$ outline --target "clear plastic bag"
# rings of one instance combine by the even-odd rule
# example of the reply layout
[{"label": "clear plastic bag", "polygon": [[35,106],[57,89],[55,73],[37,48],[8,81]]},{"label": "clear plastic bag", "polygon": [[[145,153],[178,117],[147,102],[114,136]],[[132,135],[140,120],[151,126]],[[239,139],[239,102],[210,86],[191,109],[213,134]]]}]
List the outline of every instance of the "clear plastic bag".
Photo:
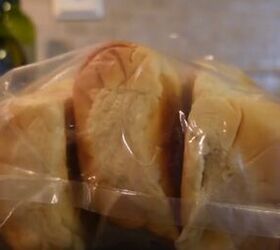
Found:
[{"label": "clear plastic bag", "polygon": [[98,45],[69,53],[53,59],[13,70],[0,78],[1,97],[0,108],[0,197],[1,239],[8,249],[180,249],[222,249],[279,249],[280,224],[279,205],[279,144],[280,106],[279,101],[256,86],[251,79],[233,67],[224,65],[210,58],[192,62],[178,62],[136,44],[116,42],[104,45]]}]

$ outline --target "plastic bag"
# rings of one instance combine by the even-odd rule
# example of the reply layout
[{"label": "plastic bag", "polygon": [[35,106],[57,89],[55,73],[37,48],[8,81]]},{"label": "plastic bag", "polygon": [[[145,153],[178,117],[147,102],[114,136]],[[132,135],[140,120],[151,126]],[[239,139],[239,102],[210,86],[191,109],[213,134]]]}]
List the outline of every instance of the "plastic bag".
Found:
[{"label": "plastic bag", "polygon": [[280,233],[278,163],[280,105],[277,100],[255,86],[253,82],[239,70],[212,60],[203,60],[192,62],[176,62],[153,51],[135,44],[117,42],[78,50],[50,60],[11,71],[1,78],[0,129],[0,197],[1,239],[8,249],[218,249],[279,249],[279,239]]}]

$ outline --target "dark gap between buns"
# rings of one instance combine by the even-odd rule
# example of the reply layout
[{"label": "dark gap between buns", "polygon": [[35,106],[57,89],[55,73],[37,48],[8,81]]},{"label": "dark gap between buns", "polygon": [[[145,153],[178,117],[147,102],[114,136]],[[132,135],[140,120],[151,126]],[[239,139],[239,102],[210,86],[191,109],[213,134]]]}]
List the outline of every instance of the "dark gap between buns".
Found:
[{"label": "dark gap between buns", "polygon": [[5,240],[3,236],[0,236],[0,249],[3,250],[12,250],[12,249],[9,245],[7,241]]},{"label": "dark gap between buns", "polygon": [[[181,81],[180,92],[179,96],[176,95],[172,83],[166,76],[162,75],[161,80],[164,85],[165,92],[162,94],[165,98],[162,110],[162,125],[163,139],[164,143],[163,148],[164,152],[163,157],[163,164],[165,167],[166,175],[168,176],[169,184],[172,190],[164,190],[169,199],[169,203],[178,229],[181,230],[181,203],[180,205],[183,164],[184,162],[185,138],[185,133],[187,129],[187,125],[188,117],[190,113],[192,104],[192,95],[194,80],[193,75],[184,77]],[[170,128],[170,132],[166,130]]]},{"label": "dark gap between buns", "polygon": [[65,104],[65,118],[66,138],[66,158],[68,170],[69,179],[72,180],[77,180],[77,181],[81,180],[81,172],[79,166],[79,162],[78,158],[77,147],[75,129],[75,120],[72,99],[68,99]]}]

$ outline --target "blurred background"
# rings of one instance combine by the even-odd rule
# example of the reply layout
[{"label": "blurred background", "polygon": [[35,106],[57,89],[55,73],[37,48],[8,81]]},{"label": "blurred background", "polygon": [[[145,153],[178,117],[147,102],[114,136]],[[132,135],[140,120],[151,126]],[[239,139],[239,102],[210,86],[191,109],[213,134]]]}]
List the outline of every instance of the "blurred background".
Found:
[{"label": "blurred background", "polygon": [[[23,28],[25,34],[29,34],[29,49],[25,49],[30,54],[22,61],[26,62],[45,59],[70,50],[93,44],[97,42],[115,39],[126,39],[143,43],[171,56],[184,61],[188,61],[207,55],[212,55],[218,59],[241,67],[259,81],[265,83],[272,92],[280,91],[280,0],[274,0],[171,0],[26,0],[0,0],[0,3],[8,2],[12,5],[16,3],[32,24]],[[30,51],[33,45],[34,53]],[[7,6],[3,13],[7,12]]]}]

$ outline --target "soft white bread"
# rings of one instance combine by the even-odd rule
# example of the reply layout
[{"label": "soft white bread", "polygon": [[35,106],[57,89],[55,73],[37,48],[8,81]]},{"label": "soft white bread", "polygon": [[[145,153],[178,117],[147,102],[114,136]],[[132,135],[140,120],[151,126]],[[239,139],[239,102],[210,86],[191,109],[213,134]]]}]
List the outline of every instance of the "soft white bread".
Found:
[{"label": "soft white bread", "polygon": [[[195,220],[195,216],[199,216],[198,207],[208,201],[214,201],[245,204],[277,203],[280,199],[280,179],[279,162],[280,136],[280,105],[268,98],[265,94],[252,84],[250,80],[240,72],[236,73],[236,69],[231,71],[231,67],[224,67],[220,65],[211,64],[209,68],[213,71],[198,71],[194,83],[192,108],[188,120],[188,126],[185,141],[184,165],[182,181],[182,196],[184,200],[182,214],[185,225],[184,235],[180,239],[182,244],[184,237],[188,238],[185,243],[180,245],[180,249],[200,249],[208,242],[210,238],[221,239],[215,241],[214,248],[223,250],[234,249],[253,249],[244,238],[244,243],[236,244],[235,240],[225,233],[218,233],[191,229],[191,223]],[[227,72],[223,76],[223,68]],[[279,249],[275,247],[270,249]]]},{"label": "soft white bread", "polygon": [[[92,187],[98,187],[93,193],[93,205],[98,212],[114,217],[114,213],[118,213],[116,220],[119,224],[134,228],[139,227],[145,227],[162,236],[174,239],[177,233],[168,198],[180,195],[175,187],[179,181],[176,177],[176,173],[181,166],[179,141],[178,137],[182,136],[179,121],[179,113],[181,102],[181,87],[177,73],[166,59],[151,50],[132,43],[111,43],[96,49],[81,69],[74,86],[74,105],[80,161],[84,179],[92,183]],[[120,191],[105,195],[97,191],[101,189]],[[133,197],[121,195],[128,191],[137,193]]]},{"label": "soft white bread", "polygon": [[[1,102],[0,105],[0,175],[11,175],[22,178],[34,178],[39,180],[44,178],[53,177],[68,181],[68,171],[66,163],[66,141],[65,118],[65,103],[70,97],[71,92],[63,88],[63,92],[53,90],[52,94],[40,91],[17,97],[12,97]],[[59,200],[58,204],[51,205],[25,202],[24,197],[32,197],[40,194],[44,190],[44,186],[37,185],[39,190],[28,190],[30,194],[23,197],[19,197],[19,201],[0,201],[0,213],[3,224],[0,230],[1,236],[7,243],[11,249],[18,250],[28,250],[32,249],[37,250],[83,249],[79,224],[78,216],[74,211],[71,201],[71,196],[66,192],[60,193],[56,196]]]}]

